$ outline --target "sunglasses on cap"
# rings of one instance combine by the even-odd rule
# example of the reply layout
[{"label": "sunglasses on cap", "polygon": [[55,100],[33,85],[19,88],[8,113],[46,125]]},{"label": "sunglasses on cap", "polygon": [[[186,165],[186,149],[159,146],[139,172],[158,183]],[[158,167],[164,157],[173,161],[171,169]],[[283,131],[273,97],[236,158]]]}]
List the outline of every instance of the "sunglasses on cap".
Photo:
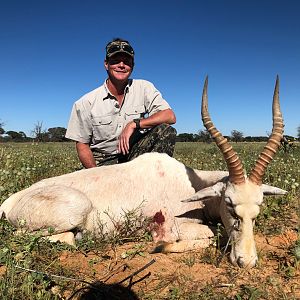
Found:
[{"label": "sunglasses on cap", "polygon": [[110,57],[117,53],[125,53],[131,56],[132,58],[134,55],[134,51],[133,49],[129,43],[123,41],[121,42],[117,41],[119,42],[113,42],[109,43],[106,47],[106,57]]}]

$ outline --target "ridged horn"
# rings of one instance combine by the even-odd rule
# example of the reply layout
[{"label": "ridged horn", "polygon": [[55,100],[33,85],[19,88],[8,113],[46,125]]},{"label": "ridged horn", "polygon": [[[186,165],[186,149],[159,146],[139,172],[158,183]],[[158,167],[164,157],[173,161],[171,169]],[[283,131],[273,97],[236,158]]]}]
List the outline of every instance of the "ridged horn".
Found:
[{"label": "ridged horn", "polygon": [[277,75],[274,93],[273,100],[272,110],[273,114],[273,127],[271,136],[270,136],[266,145],[260,155],[253,168],[249,177],[249,180],[258,185],[261,185],[263,176],[268,165],[272,160],[276,153],[280,145],[280,142],[283,136],[283,129],[284,127],[282,115],[280,108],[279,97],[279,79],[278,75]]},{"label": "ridged horn", "polygon": [[237,154],[229,143],[227,139],[223,137],[223,136],[216,128],[211,120],[208,110],[208,100],[207,91],[208,81],[208,77],[206,77],[202,97],[202,106],[201,110],[202,120],[205,127],[211,135],[222,153],[226,162],[229,172],[229,179],[231,183],[237,184],[241,184],[245,182],[245,180],[242,162],[240,160]]}]

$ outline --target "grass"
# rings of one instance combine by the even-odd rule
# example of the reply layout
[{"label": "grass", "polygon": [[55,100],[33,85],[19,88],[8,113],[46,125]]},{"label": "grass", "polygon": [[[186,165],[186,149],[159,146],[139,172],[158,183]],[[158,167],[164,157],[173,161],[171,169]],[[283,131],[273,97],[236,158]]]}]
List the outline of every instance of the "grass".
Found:
[{"label": "grass", "polygon": [[[238,269],[229,264],[225,255],[218,269],[215,265],[222,252],[217,238],[216,243],[217,247],[211,247],[197,253],[192,252],[181,255],[158,256],[158,259],[170,259],[170,265],[163,266],[151,275],[147,287],[140,283],[134,292],[124,289],[124,285],[110,285],[116,276],[125,270],[130,273],[134,272],[138,267],[133,264],[139,260],[146,261],[151,257],[146,253],[150,238],[145,231],[147,220],[136,211],[124,212],[124,225],[115,233],[97,238],[87,235],[74,248],[60,243],[51,243],[41,238],[40,234],[30,235],[14,235],[15,230],[5,221],[0,221],[0,291],[1,299],[72,299],[103,299],[103,283],[106,283],[105,290],[112,299],[121,299],[121,295],[126,295],[127,299],[300,299],[299,275],[300,245],[299,233],[300,169],[300,146],[289,153],[279,152],[268,168],[263,182],[288,190],[289,194],[283,197],[266,197],[256,222],[255,230],[257,235],[264,236],[271,240],[288,230],[298,235],[298,239],[291,241],[285,245],[278,244],[276,249],[271,247],[267,252],[263,250],[259,253],[260,259],[258,267],[251,270]],[[0,202],[4,201],[8,196],[44,178],[55,176],[74,171],[80,167],[73,143],[49,143],[45,144],[0,144]],[[194,168],[210,170],[226,170],[226,165],[215,144],[190,143],[177,143],[174,156],[180,161]],[[243,162],[248,174],[264,144],[256,143],[239,143],[233,145]],[[87,263],[83,273],[78,273],[75,268],[62,261],[64,256],[86,259]],[[199,274],[202,268],[206,270],[202,278]],[[212,277],[204,277],[210,273],[214,273]],[[80,289],[78,295],[73,293]],[[118,283],[121,277],[113,283]],[[171,267],[176,268],[170,272]],[[112,293],[112,287],[116,292]]]}]

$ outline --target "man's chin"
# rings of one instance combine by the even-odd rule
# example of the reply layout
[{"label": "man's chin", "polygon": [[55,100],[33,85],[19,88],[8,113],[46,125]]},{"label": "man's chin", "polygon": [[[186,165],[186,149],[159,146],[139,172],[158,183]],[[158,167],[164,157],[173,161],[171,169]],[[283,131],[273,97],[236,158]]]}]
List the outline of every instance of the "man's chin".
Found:
[{"label": "man's chin", "polygon": [[115,76],[115,78],[116,80],[126,82],[129,78],[128,74],[125,75],[127,76]]}]

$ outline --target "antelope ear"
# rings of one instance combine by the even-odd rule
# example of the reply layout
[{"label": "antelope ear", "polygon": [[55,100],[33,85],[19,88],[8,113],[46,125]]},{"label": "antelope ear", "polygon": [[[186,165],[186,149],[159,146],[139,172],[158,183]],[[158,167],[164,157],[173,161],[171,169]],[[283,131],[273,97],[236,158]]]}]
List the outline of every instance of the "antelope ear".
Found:
[{"label": "antelope ear", "polygon": [[212,186],[202,189],[193,195],[190,198],[183,200],[180,201],[186,203],[189,202],[198,201],[203,200],[207,198],[209,198],[221,196],[221,192],[225,184],[221,182],[218,182]]},{"label": "antelope ear", "polygon": [[271,186],[266,184],[262,184],[262,186],[261,186],[263,194],[267,196],[270,195],[284,195],[288,193],[288,192],[279,188]]}]

